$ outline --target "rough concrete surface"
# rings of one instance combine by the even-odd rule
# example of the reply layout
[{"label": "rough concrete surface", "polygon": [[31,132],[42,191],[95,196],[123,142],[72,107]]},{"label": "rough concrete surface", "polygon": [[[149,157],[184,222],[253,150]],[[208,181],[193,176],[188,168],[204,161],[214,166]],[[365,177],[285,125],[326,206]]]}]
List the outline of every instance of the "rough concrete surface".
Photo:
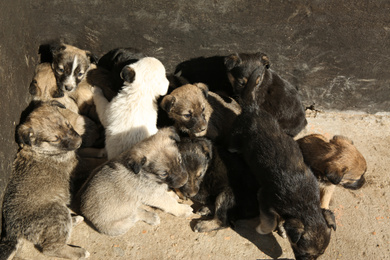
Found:
[{"label": "rough concrete surface", "polygon": [[[308,117],[308,125],[299,137],[312,133],[321,133],[329,138],[336,134],[348,136],[353,140],[355,145],[366,158],[368,166],[366,176],[367,182],[360,190],[352,191],[337,186],[330,207],[334,212],[338,229],[332,233],[331,242],[325,253],[320,259],[338,259],[342,260],[359,259],[390,259],[390,179],[388,171],[390,163],[390,114],[369,115],[364,113],[332,112],[309,112]],[[98,233],[85,223],[81,224],[74,229],[70,243],[86,248],[91,254],[90,259],[211,259],[217,260],[221,259],[294,259],[293,253],[287,240],[283,239],[277,234],[262,236],[255,232],[256,220],[240,221],[235,230],[227,229],[206,233],[194,233],[191,228],[197,215],[187,219],[175,217],[160,211],[161,222],[160,226],[151,226],[140,221],[122,237],[109,237]],[[26,242],[17,255],[18,259],[50,259],[43,256],[30,244]]]}]

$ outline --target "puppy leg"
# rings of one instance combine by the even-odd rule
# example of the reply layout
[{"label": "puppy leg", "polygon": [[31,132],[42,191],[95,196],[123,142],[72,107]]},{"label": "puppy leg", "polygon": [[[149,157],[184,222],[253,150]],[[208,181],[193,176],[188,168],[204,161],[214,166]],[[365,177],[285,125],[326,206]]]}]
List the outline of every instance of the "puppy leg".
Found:
[{"label": "puppy leg", "polygon": [[260,212],[260,224],[256,227],[256,231],[260,234],[268,234],[274,231],[277,225],[277,216],[267,207],[261,202],[265,201],[265,200],[262,195],[261,189],[260,188],[257,195],[258,199]]},{"label": "puppy leg", "polygon": [[336,186],[337,185],[325,183],[327,184],[322,184],[320,185],[320,189],[321,195],[320,193],[321,203],[321,208],[328,209],[329,209],[329,205],[334,191]]},{"label": "puppy leg", "polygon": [[94,87],[93,90],[93,98],[96,109],[99,119],[101,123],[104,127],[105,129],[107,126],[106,116],[105,114],[106,110],[109,103],[108,101],[103,94],[102,90],[98,87]]},{"label": "puppy leg", "polygon": [[158,215],[156,213],[148,211],[144,209],[138,208],[138,215],[139,219],[149,224],[150,225],[159,225],[160,223],[160,219]]},{"label": "puppy leg", "polygon": [[62,258],[73,259],[88,258],[91,254],[86,250],[84,248],[72,246],[62,243],[50,243],[52,244],[48,244],[42,245],[42,253],[47,256],[54,257],[58,257]]},{"label": "puppy leg", "polygon": [[176,216],[185,217],[187,217],[193,214],[193,210],[192,207],[186,204],[181,204],[167,192],[165,188],[161,188],[156,190],[147,197],[143,197],[143,203],[149,206],[150,206],[162,209],[163,211],[167,212]]}]

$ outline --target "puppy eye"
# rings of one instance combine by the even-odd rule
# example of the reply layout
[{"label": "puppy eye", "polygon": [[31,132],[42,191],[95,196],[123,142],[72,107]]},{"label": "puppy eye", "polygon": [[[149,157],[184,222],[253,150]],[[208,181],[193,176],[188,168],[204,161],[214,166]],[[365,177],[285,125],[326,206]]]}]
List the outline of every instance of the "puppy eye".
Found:
[{"label": "puppy eye", "polygon": [[79,72],[78,75],[78,77],[82,77],[84,74],[85,73]]},{"label": "puppy eye", "polygon": [[57,72],[62,74],[63,72],[64,74],[64,69],[62,68],[57,68]]},{"label": "puppy eye", "polygon": [[49,141],[55,143],[60,141],[60,140],[59,136],[54,136],[56,137]]},{"label": "puppy eye", "polygon": [[205,111],[205,107],[203,107],[202,110],[203,113]]},{"label": "puppy eye", "polygon": [[188,114],[184,114],[183,117],[187,118],[185,119],[190,119],[192,116],[190,113]]},{"label": "puppy eye", "polygon": [[163,172],[163,173],[159,175],[164,178],[168,177],[168,172]]}]

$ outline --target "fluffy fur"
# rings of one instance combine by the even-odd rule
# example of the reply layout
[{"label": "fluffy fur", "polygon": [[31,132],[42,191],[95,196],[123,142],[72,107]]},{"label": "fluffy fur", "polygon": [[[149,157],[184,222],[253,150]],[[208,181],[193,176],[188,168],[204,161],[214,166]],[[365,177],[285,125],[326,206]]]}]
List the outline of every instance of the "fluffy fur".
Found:
[{"label": "fluffy fur", "polygon": [[321,192],[321,207],[328,209],[331,198],[336,185],[340,185],[348,189],[353,189],[353,190],[361,188],[365,182],[365,177],[364,177],[367,167],[366,160],[353,144],[352,140],[344,136],[336,135],[329,141],[325,136],[318,134],[312,134],[299,139],[297,141],[300,147],[306,164],[310,167],[317,178],[319,180]]},{"label": "fluffy fur", "polygon": [[194,228],[194,232],[207,232],[233,226],[235,220],[240,219],[258,216],[259,209],[256,195],[259,187],[244,161],[238,155],[229,153],[225,148],[216,146],[211,147],[211,142],[204,138],[198,138],[192,139],[186,138],[180,142],[179,147],[186,170],[188,174],[188,181],[180,190],[184,196],[189,198],[204,205],[197,213],[207,217],[198,221]]},{"label": "fluffy fur", "polygon": [[124,151],[130,148],[138,142],[156,133],[157,131],[157,108],[156,101],[159,96],[166,94],[169,84],[165,74],[165,69],[162,63],[157,59],[150,57],[146,57],[133,64],[125,66],[122,71],[121,75],[125,82],[120,92],[109,103],[102,93],[99,88],[95,89],[94,99],[99,117],[106,131],[106,148],[108,159],[114,158]]},{"label": "fluffy fur", "polygon": [[25,239],[33,243],[47,256],[75,259],[88,257],[89,253],[83,248],[72,246],[66,244],[71,234],[72,226],[82,221],[82,217],[72,217],[67,206],[70,202],[69,181],[77,163],[75,150],[81,145],[81,138],[73,129],[67,120],[59,111],[57,102],[41,103],[29,116],[23,124],[18,127],[17,133],[21,142],[21,147],[14,162],[10,181],[6,189],[3,203],[4,235],[1,240],[0,247],[0,259],[8,259],[16,249],[19,241]]},{"label": "fluffy fur", "polygon": [[173,119],[175,125],[177,129],[192,136],[198,137],[203,136],[207,137],[214,141],[220,142],[224,142],[229,132],[231,125],[236,117],[241,111],[239,104],[234,100],[230,98],[224,99],[220,96],[212,92],[208,91],[208,87],[202,83],[197,83],[193,85],[188,84],[175,89],[168,95],[163,98],[160,105],[167,113],[169,118]]},{"label": "fluffy fur", "polygon": [[79,192],[81,213],[94,225],[99,232],[113,236],[124,234],[138,221],[143,221],[152,225],[158,225],[160,220],[157,214],[141,207],[145,205],[159,208],[176,216],[186,217],[192,214],[192,209],[189,205],[177,203],[177,195],[168,193],[168,186],[172,188],[179,188],[187,182],[188,176],[183,170],[181,163],[181,157],[176,142],[180,140],[174,128],[162,128],[154,135],[140,142],[110,161],[95,170]]},{"label": "fluffy fur", "polygon": [[[279,229],[288,236],[295,255],[296,259],[314,259],[323,254],[329,243],[332,229],[336,228],[334,216],[331,211],[320,208],[320,200],[318,183],[314,175],[304,162],[302,154],[297,143],[283,131],[275,118],[263,109],[258,107],[255,100],[248,100],[243,105],[243,111],[237,118],[232,128],[230,148],[241,153],[244,159],[261,187],[258,193],[260,212],[260,224],[256,230],[261,234],[271,233],[279,224]],[[248,97],[252,96],[259,86],[256,81],[257,75],[253,75],[248,79],[249,85],[240,95]]]}]

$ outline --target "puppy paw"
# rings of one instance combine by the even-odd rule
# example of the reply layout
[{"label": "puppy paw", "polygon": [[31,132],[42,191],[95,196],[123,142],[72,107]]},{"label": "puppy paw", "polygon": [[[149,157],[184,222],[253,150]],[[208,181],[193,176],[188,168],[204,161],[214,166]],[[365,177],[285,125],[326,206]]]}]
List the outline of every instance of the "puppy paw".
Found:
[{"label": "puppy paw", "polygon": [[222,224],[218,219],[213,219],[211,220],[199,220],[197,224],[195,225],[194,230],[196,232],[209,232],[220,229],[225,228]]},{"label": "puppy paw", "polygon": [[103,92],[101,88],[97,87],[93,87],[92,90],[93,95],[102,95],[103,97]]},{"label": "puppy paw", "polygon": [[169,190],[168,192],[167,190],[168,195],[169,195],[177,201],[179,201],[179,197],[173,190]]},{"label": "puppy paw", "polygon": [[193,210],[191,206],[186,204],[179,204],[180,207],[179,210],[178,214],[176,214],[177,216],[182,217],[188,217],[192,215],[193,214]]},{"label": "puppy paw", "polygon": [[212,212],[210,208],[206,206],[204,206],[200,208],[197,212],[198,215],[204,216],[208,216],[212,215]]},{"label": "puppy paw", "polygon": [[79,215],[75,215],[77,216],[72,216],[72,225],[73,227],[78,225],[82,222],[84,221],[84,217]]}]

